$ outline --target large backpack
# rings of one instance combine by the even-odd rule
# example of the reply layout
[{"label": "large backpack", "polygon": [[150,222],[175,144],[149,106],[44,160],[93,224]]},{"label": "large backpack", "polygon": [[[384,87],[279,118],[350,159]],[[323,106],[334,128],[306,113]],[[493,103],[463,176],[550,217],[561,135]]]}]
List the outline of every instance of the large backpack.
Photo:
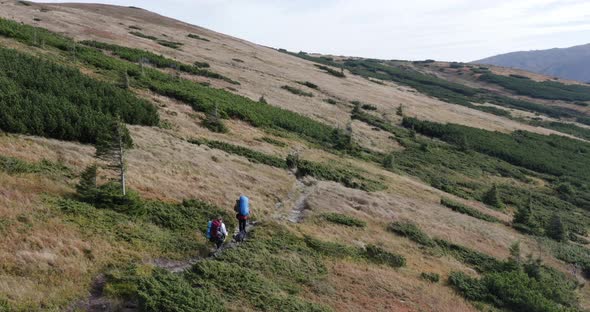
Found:
[{"label": "large backpack", "polygon": [[212,222],[211,220],[209,221],[208,222],[206,234],[206,237],[207,239],[211,239],[211,232]]},{"label": "large backpack", "polygon": [[239,214],[243,216],[249,216],[250,212],[249,202],[249,198],[245,196],[240,196],[239,201]]},{"label": "large backpack", "polygon": [[214,220],[211,224],[210,237],[213,238],[218,238],[220,233],[221,223],[219,220]]}]

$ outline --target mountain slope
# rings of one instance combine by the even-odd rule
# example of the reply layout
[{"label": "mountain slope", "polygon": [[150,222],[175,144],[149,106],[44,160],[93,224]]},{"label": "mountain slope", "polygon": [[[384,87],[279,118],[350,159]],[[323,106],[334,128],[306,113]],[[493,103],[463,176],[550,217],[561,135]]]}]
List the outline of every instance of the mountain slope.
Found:
[{"label": "mountain slope", "polygon": [[583,82],[590,82],[590,44],[565,48],[557,48],[545,50],[514,52],[495,56],[472,62],[479,64],[485,64],[515,68],[521,69],[546,75]]},{"label": "mountain slope", "polygon": [[[565,307],[575,312],[590,307],[589,287],[581,287],[590,272],[588,237],[590,199],[588,125],[589,109],[584,100],[568,100],[586,90],[557,79],[551,85],[551,99],[537,97],[546,93],[545,76],[499,68],[440,62],[400,62],[298,54],[274,50],[135,8],[78,4],[40,4],[6,0],[0,8],[0,77],[0,173],[0,311],[128,310],[133,311],[469,311],[503,309],[511,311],[556,311]],[[129,196],[119,195],[114,174],[95,157],[94,141],[59,134],[78,130],[76,118],[60,118],[61,112],[104,111],[107,119],[123,113],[125,104],[145,104],[151,123],[129,122],[126,126],[134,146],[125,153]],[[211,247],[204,234],[209,218],[223,215],[231,233],[236,227],[232,206],[240,193],[250,196],[256,226],[246,242],[210,257]],[[31,60],[54,73],[38,80],[31,68],[8,60]],[[96,188],[85,182],[86,192],[77,187],[94,163],[99,165]],[[557,242],[546,229],[555,219],[567,228],[567,235]],[[104,131],[99,122],[83,123],[94,134]],[[57,83],[82,74],[84,83]],[[521,79],[526,80],[528,95],[517,94]],[[167,268],[188,267],[184,272],[167,272]],[[519,219],[514,223],[514,214],[531,209]],[[507,285],[507,292],[496,291],[498,285]]]}]

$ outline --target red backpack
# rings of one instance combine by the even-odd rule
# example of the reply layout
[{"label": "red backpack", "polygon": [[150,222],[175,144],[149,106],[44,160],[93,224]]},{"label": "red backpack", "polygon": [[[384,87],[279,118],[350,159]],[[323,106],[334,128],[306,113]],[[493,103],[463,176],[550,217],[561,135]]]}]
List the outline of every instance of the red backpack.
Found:
[{"label": "red backpack", "polygon": [[211,238],[218,238],[220,233],[221,223],[219,220],[214,220],[211,225],[211,229],[210,234],[211,232]]}]

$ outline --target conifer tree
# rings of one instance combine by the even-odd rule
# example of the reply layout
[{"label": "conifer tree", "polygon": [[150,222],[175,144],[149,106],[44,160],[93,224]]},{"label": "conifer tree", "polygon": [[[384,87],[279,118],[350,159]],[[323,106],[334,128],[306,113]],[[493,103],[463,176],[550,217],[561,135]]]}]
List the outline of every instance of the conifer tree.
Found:
[{"label": "conifer tree", "polygon": [[405,116],[404,115],[403,108],[403,104],[400,104],[397,109],[396,111],[396,115],[400,116],[401,117]]},{"label": "conifer tree", "polygon": [[546,235],[551,238],[558,241],[564,241],[566,237],[566,231],[563,223],[560,216],[556,214],[554,214],[550,219],[548,225],[547,223],[546,231]]},{"label": "conifer tree", "polygon": [[525,225],[529,225],[531,223],[532,211],[532,197],[533,196],[529,195],[528,203],[524,206],[519,207],[513,218],[513,223],[516,223]]},{"label": "conifer tree", "polygon": [[82,173],[78,185],[76,186],[77,194],[83,201],[89,202],[93,202],[95,198],[97,190],[97,166],[98,165],[94,164],[87,167]]},{"label": "conifer tree", "polygon": [[98,135],[96,146],[96,157],[106,162],[106,168],[117,172],[121,186],[122,194],[126,196],[126,183],[124,154],[126,149],[131,148],[132,144],[131,138],[127,129],[120,118],[116,118],[108,124],[104,130]]},{"label": "conifer tree", "polygon": [[500,197],[499,192],[496,185],[493,185],[491,189],[484,195],[483,202],[491,206],[499,209],[503,209],[504,205]]}]

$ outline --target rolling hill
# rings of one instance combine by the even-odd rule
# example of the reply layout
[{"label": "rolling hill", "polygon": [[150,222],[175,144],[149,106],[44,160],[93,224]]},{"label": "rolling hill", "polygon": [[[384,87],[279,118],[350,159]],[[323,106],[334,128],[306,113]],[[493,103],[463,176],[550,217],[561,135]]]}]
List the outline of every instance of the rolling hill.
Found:
[{"label": "rolling hill", "polygon": [[537,73],[553,77],[558,77],[564,79],[576,80],[582,82],[590,82],[590,48],[589,44],[565,48],[557,48],[545,50],[527,51],[515,52],[494,56],[473,62],[474,63],[508,67],[520,69]]},{"label": "rolling hill", "polygon": [[[22,1],[0,2],[0,234],[0,311],[550,311],[584,311],[590,309],[590,290],[586,284],[590,274],[590,86],[511,68],[450,62],[377,60],[288,51],[266,47],[137,8],[95,4],[44,4]],[[222,215],[232,235],[237,227],[232,206],[241,194],[251,197],[252,221],[245,243],[228,238],[222,250],[216,252],[205,236],[208,220]],[[127,194],[121,194],[119,175],[111,163],[97,157],[105,142],[123,147]]]}]

